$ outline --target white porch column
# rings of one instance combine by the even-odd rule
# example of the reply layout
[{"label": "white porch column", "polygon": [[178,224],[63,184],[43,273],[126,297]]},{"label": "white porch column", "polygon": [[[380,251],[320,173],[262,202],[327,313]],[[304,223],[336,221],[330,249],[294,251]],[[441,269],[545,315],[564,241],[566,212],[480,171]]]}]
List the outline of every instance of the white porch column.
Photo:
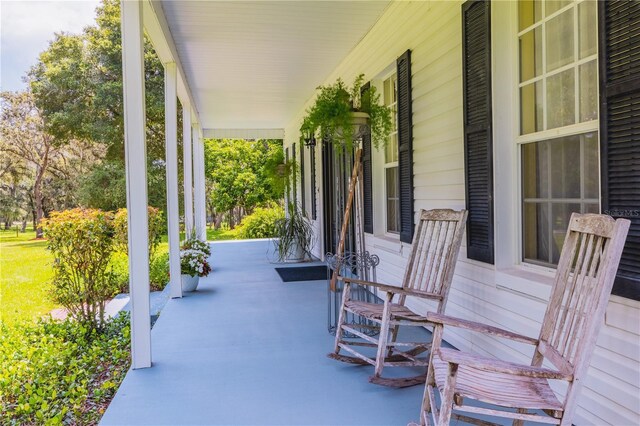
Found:
[{"label": "white porch column", "polygon": [[167,204],[167,223],[169,247],[170,293],[172,298],[182,297],[181,281],[180,277],[181,273],[180,258],[179,252],[180,248],[179,221],[178,182],[177,141],[177,69],[175,61],[164,64],[165,74],[165,134],[166,164]]},{"label": "white porch column", "polygon": [[150,314],[147,191],[145,109],[143,25],[142,24],[142,2],[122,0],[121,7],[123,78],[125,139],[126,178],[127,194],[129,261],[129,279],[131,310],[131,335],[132,367],[136,369],[151,367]]},{"label": "white porch column", "polygon": [[192,145],[192,135],[191,112],[191,106],[187,104],[183,106],[183,163],[184,185],[184,215],[185,231],[187,238],[192,231],[194,225],[193,218],[193,172],[192,168],[193,164]]},{"label": "white porch column", "polygon": [[194,201],[195,221],[196,233],[201,240],[206,240],[206,207],[205,170],[204,143],[201,131],[198,127],[194,132],[193,137],[194,161]]}]

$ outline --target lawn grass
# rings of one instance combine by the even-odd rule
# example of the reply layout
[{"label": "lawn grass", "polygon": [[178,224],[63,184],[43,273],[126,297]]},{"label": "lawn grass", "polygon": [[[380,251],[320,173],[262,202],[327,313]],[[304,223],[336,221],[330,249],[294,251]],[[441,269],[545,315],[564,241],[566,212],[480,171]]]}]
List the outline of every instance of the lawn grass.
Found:
[{"label": "lawn grass", "polygon": [[46,249],[46,240],[35,240],[35,232],[29,230],[16,236],[15,230],[6,231],[2,230],[0,234],[0,320],[11,323],[19,319],[30,319],[40,317],[57,307],[48,296],[48,292],[52,275],[52,256]]},{"label": "lawn grass", "polygon": [[[10,324],[21,319],[34,319],[45,315],[58,306],[49,299],[48,292],[53,272],[51,267],[53,259],[50,253],[46,249],[46,240],[35,240],[35,232],[29,229],[24,233],[19,233],[16,237],[16,231],[13,229],[8,231],[0,230],[0,320]],[[224,229],[219,230],[207,228],[207,240],[212,241],[229,240],[238,239],[238,227],[234,230]],[[159,253],[168,251],[167,235],[164,235],[159,248]],[[184,233],[181,233],[181,239],[184,239]]]}]

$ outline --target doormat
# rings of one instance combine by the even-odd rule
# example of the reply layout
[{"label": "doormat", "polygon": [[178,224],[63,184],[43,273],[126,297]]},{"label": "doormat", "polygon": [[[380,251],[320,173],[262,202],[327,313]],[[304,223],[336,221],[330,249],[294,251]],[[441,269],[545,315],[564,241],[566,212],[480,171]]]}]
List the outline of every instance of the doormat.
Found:
[{"label": "doormat", "polygon": [[322,280],[327,280],[327,267],[323,264],[318,266],[294,267],[275,268],[276,271],[280,276],[283,282],[301,281]]}]

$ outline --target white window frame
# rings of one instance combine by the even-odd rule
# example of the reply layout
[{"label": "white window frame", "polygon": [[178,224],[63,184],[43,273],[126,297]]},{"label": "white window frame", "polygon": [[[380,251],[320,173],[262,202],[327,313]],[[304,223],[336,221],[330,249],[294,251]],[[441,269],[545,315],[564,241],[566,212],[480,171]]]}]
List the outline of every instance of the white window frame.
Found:
[{"label": "white window frame", "polygon": [[[394,110],[395,112],[393,119],[395,122],[394,130],[388,136],[388,143],[390,143],[391,138],[394,134],[396,137],[396,149],[398,141],[397,137],[398,133],[397,124],[397,73],[395,69],[382,78],[382,97],[383,103]],[[398,169],[397,177],[399,177],[399,162],[396,154],[396,161],[387,162],[385,149],[382,156],[383,160],[383,171],[384,193],[384,204],[383,215],[384,219],[383,223],[384,235],[388,237],[399,239],[400,231],[390,231],[388,228],[388,219],[387,215],[388,209],[388,202],[390,198],[387,192],[387,184],[386,180],[387,176],[387,169],[394,168]],[[387,80],[394,77],[395,75],[395,88],[396,92],[395,101],[388,104],[386,104],[386,99],[384,99],[384,86]],[[396,199],[399,207],[400,198],[399,197],[399,187],[395,190],[398,194]],[[399,215],[400,213],[398,208],[397,216],[398,226],[399,228]],[[398,179],[395,184],[399,184]]]},{"label": "white window frame", "polygon": [[[545,1],[541,1],[543,18],[539,21],[517,33],[516,38],[516,54],[515,54],[517,90],[515,90],[517,111],[516,129],[518,134],[516,138],[518,161],[516,165],[519,185],[518,232],[520,239],[518,246],[519,260],[523,265],[540,267],[555,270],[554,266],[545,264],[541,265],[535,260],[524,259],[524,221],[523,217],[524,195],[521,190],[523,177],[522,158],[522,144],[535,143],[567,136],[580,135],[591,132],[599,133],[599,118],[580,123],[579,65],[596,60],[596,84],[598,80],[597,67],[598,52],[579,60],[579,34],[578,5],[587,0],[575,0],[547,16],[544,16]],[[518,41],[522,35],[539,27],[563,13],[573,8],[573,16],[574,58],[578,59],[547,73],[546,66],[546,31],[542,32],[541,50],[542,64],[542,74],[520,83],[519,67],[520,61]],[[551,129],[547,129],[547,78],[570,69],[574,69],[574,124]],[[542,80],[543,130],[521,135],[520,88]],[[518,18],[518,9],[516,5],[513,20],[517,26]],[[598,204],[602,203],[600,191],[598,197]]]},{"label": "white window frame", "polygon": [[[540,298],[547,294],[536,289],[522,287],[518,277],[532,279],[535,275],[538,282],[550,284],[555,272],[555,267],[539,265],[523,261],[523,219],[522,166],[521,145],[527,143],[560,137],[599,131],[599,119],[524,135],[520,135],[520,113],[519,36],[528,29],[519,32],[518,23],[518,2],[494,2],[491,9],[492,71],[493,146],[494,152],[495,270],[504,272],[496,276],[498,286],[526,292]],[[550,19],[573,5],[568,5],[550,15]],[[586,57],[581,63],[589,61]],[[599,199],[601,204],[601,193]]]}]

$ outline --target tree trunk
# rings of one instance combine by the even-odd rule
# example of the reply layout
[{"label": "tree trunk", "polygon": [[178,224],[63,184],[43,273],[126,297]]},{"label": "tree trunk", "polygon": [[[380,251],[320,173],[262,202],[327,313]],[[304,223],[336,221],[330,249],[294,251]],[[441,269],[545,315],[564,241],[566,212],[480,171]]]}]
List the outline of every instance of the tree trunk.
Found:
[{"label": "tree trunk", "polygon": [[214,215],[214,228],[217,229],[215,230],[220,229],[224,216],[224,214],[223,213],[219,213]]},{"label": "tree trunk", "polygon": [[35,222],[36,238],[43,238],[43,231],[40,223],[44,216],[43,201],[44,195],[43,197],[42,188],[43,178],[46,172],[48,166],[50,145],[47,142],[43,156],[43,160],[41,165],[37,167],[36,176],[33,189],[34,194],[35,214]]},{"label": "tree trunk", "polygon": [[22,223],[21,232],[24,233],[26,232],[27,223],[27,219],[26,216],[25,216],[22,221]]}]

